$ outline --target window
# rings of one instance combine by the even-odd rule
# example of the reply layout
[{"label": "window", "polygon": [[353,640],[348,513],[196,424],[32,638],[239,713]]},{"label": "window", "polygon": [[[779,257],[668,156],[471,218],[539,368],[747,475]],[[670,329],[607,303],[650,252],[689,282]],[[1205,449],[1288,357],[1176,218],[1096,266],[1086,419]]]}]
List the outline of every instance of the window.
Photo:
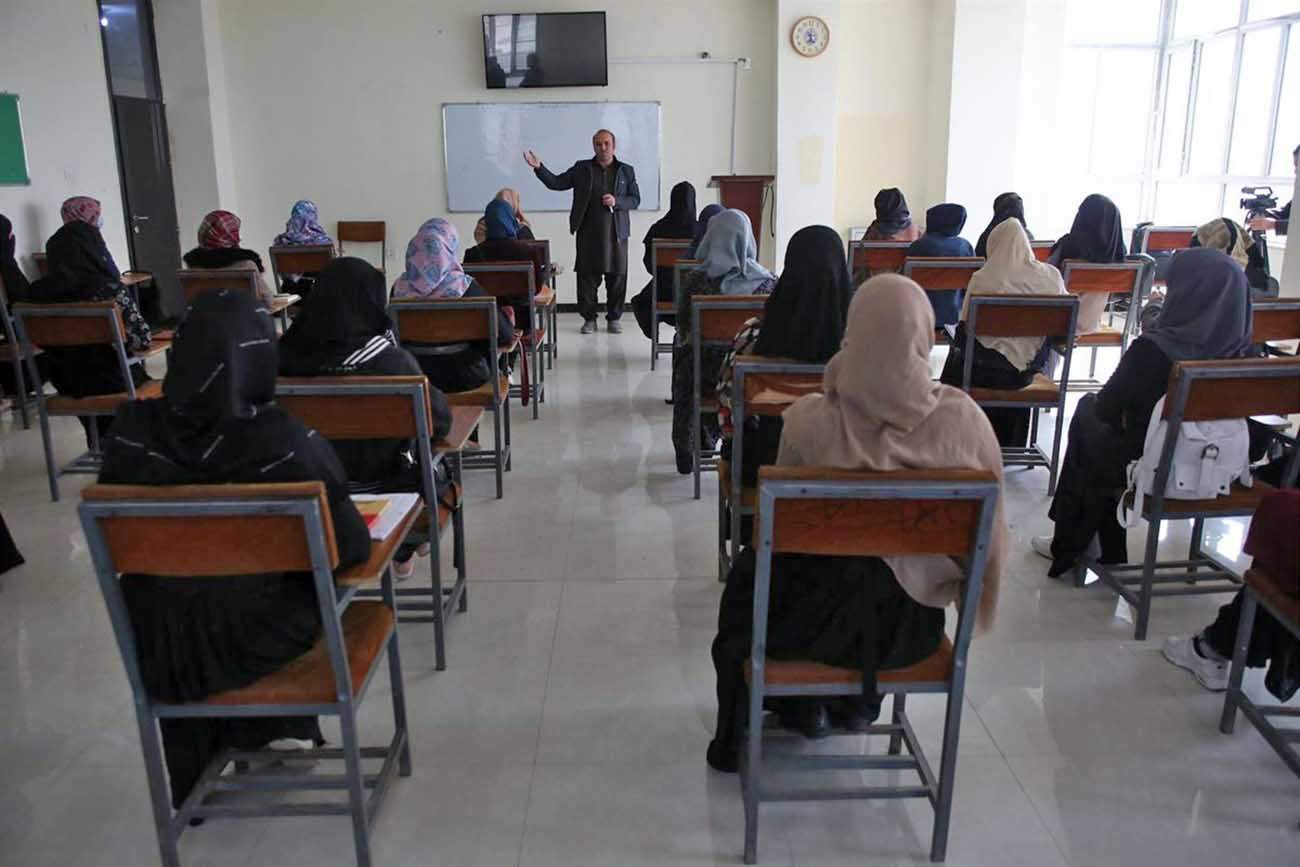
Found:
[{"label": "window", "polygon": [[1066,55],[1063,95],[1075,100],[1062,136],[1075,173],[1067,186],[1119,194],[1129,205],[1119,203],[1127,226],[1146,220],[1184,225],[1203,222],[1218,214],[1234,215],[1240,187],[1253,184],[1291,185],[1293,150],[1300,141],[1300,0],[1069,0],[1067,31],[1071,46]]}]

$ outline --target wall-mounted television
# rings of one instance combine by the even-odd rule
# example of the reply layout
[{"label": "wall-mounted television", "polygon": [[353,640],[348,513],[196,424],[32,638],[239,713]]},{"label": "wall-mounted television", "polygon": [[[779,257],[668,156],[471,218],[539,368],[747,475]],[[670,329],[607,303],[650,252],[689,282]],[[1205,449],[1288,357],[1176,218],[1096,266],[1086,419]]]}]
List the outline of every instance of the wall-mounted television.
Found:
[{"label": "wall-mounted television", "polygon": [[482,18],[485,59],[486,85],[488,89],[585,86],[607,86],[608,75],[605,12],[600,12],[484,14]]}]

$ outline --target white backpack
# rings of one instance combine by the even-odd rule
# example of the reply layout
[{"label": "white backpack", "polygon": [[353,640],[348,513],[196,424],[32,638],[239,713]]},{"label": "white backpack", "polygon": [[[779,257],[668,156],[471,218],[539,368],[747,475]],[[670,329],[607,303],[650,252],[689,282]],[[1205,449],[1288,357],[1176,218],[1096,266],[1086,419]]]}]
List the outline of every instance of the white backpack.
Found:
[{"label": "white backpack", "polygon": [[[1233,482],[1239,481],[1248,488],[1252,485],[1249,452],[1249,432],[1245,418],[1208,421],[1183,422],[1176,442],[1165,493],[1165,498],[1186,500],[1207,499],[1229,493]],[[1129,464],[1127,472],[1127,490],[1117,506],[1116,517],[1121,526],[1132,528],[1142,516],[1144,497],[1154,493],[1155,478],[1169,424],[1162,416],[1165,402],[1163,397],[1156,403],[1149,421],[1142,456]],[[1133,495],[1132,511],[1126,513],[1124,505],[1130,491]]]}]

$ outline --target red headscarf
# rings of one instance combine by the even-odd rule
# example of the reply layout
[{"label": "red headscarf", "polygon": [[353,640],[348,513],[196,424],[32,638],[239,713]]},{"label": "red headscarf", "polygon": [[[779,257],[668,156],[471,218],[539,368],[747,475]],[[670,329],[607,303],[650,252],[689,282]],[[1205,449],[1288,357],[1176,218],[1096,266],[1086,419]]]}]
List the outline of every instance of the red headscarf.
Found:
[{"label": "red headscarf", "polygon": [[67,199],[63,204],[61,210],[62,221],[65,225],[75,221],[82,221],[95,228],[100,228],[102,209],[100,201],[86,196],[77,196]]},{"label": "red headscarf", "polygon": [[205,216],[198,230],[197,237],[199,247],[205,249],[218,249],[235,248],[240,245],[240,232],[241,220],[233,213],[223,210],[215,210]]}]

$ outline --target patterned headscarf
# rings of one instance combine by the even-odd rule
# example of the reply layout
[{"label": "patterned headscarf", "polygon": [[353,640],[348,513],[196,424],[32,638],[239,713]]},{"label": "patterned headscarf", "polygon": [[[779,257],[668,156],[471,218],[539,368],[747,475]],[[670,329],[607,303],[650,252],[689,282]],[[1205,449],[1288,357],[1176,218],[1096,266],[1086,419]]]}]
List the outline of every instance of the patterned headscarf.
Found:
[{"label": "patterned headscarf", "polygon": [[317,206],[309,200],[298,200],[293,206],[284,232],[276,236],[273,242],[274,246],[283,246],[333,244],[333,239],[320,224]]},{"label": "patterned headscarf", "polygon": [[241,219],[231,212],[223,210],[215,210],[205,216],[197,232],[198,247],[209,250],[235,248],[240,246],[240,233]]},{"label": "patterned headscarf", "polygon": [[423,224],[407,245],[405,272],[393,283],[392,296],[398,298],[460,298],[471,283],[471,278],[465,274],[459,261],[460,247],[459,237],[454,226],[443,218],[432,218]]},{"label": "patterned headscarf", "polygon": [[81,221],[96,228],[102,228],[102,207],[100,201],[91,197],[83,196],[75,196],[64,201],[61,208],[61,215],[64,225],[76,221]]}]

